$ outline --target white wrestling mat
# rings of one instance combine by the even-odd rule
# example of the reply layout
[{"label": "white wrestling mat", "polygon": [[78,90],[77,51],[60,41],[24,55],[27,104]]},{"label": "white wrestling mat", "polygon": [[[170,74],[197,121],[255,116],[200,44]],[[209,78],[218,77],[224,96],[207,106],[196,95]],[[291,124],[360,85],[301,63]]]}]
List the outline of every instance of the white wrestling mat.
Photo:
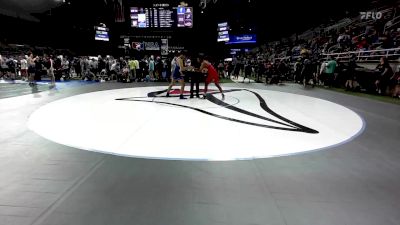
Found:
[{"label": "white wrestling mat", "polygon": [[263,158],[290,155],[327,148],[349,141],[360,133],[364,126],[363,120],[353,111],[345,107],[325,100],[299,95],[273,91],[235,88],[225,88],[226,96],[224,102],[218,92],[211,92],[205,100],[196,98],[184,100],[178,99],[178,91],[174,90],[169,98],[165,97],[165,87],[143,87],[102,91],[79,95],[55,101],[40,108],[30,116],[29,127],[38,134],[57,143],[81,149],[130,157],[188,160],[230,160]]}]

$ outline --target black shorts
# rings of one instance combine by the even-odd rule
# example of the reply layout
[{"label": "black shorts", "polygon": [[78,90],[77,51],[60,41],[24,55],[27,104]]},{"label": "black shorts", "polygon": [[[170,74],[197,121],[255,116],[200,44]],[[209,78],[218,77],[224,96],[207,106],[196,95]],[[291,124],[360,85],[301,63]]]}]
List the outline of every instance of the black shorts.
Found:
[{"label": "black shorts", "polygon": [[30,66],[29,68],[28,66],[28,73],[30,74],[34,74],[35,72],[35,68]]}]

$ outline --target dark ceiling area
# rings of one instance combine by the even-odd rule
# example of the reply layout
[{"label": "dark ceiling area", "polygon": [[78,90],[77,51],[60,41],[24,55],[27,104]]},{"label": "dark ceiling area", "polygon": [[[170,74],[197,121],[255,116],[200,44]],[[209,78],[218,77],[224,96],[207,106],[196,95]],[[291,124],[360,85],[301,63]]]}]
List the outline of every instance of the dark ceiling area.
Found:
[{"label": "dark ceiling area", "polygon": [[41,13],[51,8],[56,7],[62,3],[62,0],[0,0],[0,14],[17,17],[23,18],[27,20],[36,21],[38,20],[33,16],[30,14],[37,13]]},{"label": "dark ceiling area", "polygon": [[[121,44],[119,36],[126,34],[131,35],[140,33],[157,34],[169,34],[174,33],[177,42],[181,41],[193,46],[199,50],[207,48],[215,49],[216,44],[217,22],[229,22],[232,32],[237,34],[252,33],[257,33],[259,43],[276,40],[303,31],[321,24],[339,20],[346,16],[357,15],[361,11],[389,4],[395,4],[396,0],[382,0],[378,1],[362,0],[338,0],[324,3],[307,0],[303,1],[286,1],[278,0],[274,1],[254,0],[219,0],[214,4],[211,0],[206,9],[200,9],[199,4],[200,0],[187,0],[187,4],[194,7],[194,27],[188,31],[180,33],[173,30],[139,31],[130,28],[128,10],[132,6],[152,5],[154,3],[168,3],[172,5],[178,5],[180,1],[174,1],[124,0],[126,23],[114,23],[113,0],[0,0],[0,14],[10,15],[10,12],[18,12],[17,17],[22,14],[32,16],[38,20],[34,25],[23,25],[30,27],[27,32],[11,34],[6,38],[22,42],[28,40],[38,41],[42,44],[48,44],[60,48],[73,48],[84,51],[96,48],[93,38],[93,27],[101,22],[110,27],[110,35],[114,45]],[[9,20],[11,24],[5,25],[6,29],[12,29],[12,23],[23,24],[27,22]],[[197,40],[201,35],[201,41]]]}]

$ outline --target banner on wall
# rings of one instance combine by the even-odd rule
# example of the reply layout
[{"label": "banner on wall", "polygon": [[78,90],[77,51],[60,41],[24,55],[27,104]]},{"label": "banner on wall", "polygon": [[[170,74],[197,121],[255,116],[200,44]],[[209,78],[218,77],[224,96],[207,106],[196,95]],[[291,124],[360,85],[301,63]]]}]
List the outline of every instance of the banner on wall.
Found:
[{"label": "banner on wall", "polygon": [[143,42],[144,48],[147,51],[160,51],[161,49],[159,42],[155,41],[145,41]]},{"label": "banner on wall", "polygon": [[243,35],[230,35],[230,40],[225,44],[234,44],[251,43],[257,43],[257,39],[255,34],[245,34]]}]

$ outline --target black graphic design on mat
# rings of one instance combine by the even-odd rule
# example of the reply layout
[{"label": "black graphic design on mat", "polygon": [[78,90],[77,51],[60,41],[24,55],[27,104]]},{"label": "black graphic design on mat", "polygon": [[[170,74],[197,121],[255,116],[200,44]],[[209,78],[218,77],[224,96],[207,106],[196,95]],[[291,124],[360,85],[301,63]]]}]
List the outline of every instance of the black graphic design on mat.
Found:
[{"label": "black graphic design on mat", "polygon": [[[189,109],[222,119],[244,124],[261,127],[272,129],[291,131],[296,132],[300,132],[312,134],[316,134],[320,132],[302,125],[292,121],[278,114],[269,108],[264,98],[256,92],[250,90],[244,89],[233,89],[231,90],[225,90],[224,93],[244,91],[254,94],[259,101],[259,105],[264,111],[272,116],[281,120],[279,121],[245,110],[229,104],[219,99],[214,96],[218,92],[207,94],[206,99],[211,102],[224,108],[256,118],[278,124],[285,127],[274,126],[252,122],[228,117],[220,115],[201,109],[189,106],[174,103],[164,102],[157,100],[158,99],[166,98],[166,96],[158,96],[167,92],[167,90],[159,91],[148,93],[147,97],[141,97],[121,98],[115,100],[122,101],[128,101],[145,102],[168,105],[176,106]],[[151,100],[145,99],[147,98],[154,98]]]}]

